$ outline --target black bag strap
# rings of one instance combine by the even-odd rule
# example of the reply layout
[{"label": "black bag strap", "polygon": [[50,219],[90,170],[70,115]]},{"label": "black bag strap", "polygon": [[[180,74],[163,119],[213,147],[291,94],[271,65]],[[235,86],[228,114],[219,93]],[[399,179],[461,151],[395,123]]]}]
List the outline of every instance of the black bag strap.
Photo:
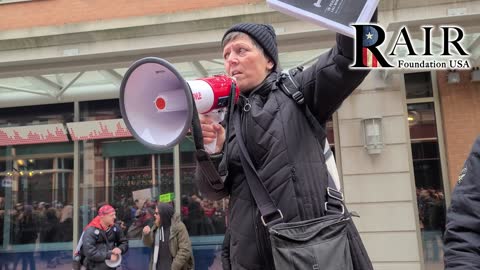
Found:
[{"label": "black bag strap", "polygon": [[270,227],[276,224],[283,222],[283,214],[276,206],[268,191],[261,180],[251,160],[245,145],[244,142],[241,130],[240,117],[240,110],[234,116],[234,126],[238,144],[241,151],[240,157],[247,181],[249,187],[259,210],[261,214],[261,219],[264,226]]},{"label": "black bag strap", "polygon": [[[276,224],[283,222],[283,214],[280,209],[278,209],[266,188],[260,178],[251,160],[245,145],[241,129],[240,112],[239,110],[234,116],[234,126],[237,138],[237,142],[241,151],[240,157],[249,187],[261,214],[261,219],[264,226],[270,227]],[[344,214],[347,212],[343,202],[344,200],[343,193],[337,190],[334,182],[329,172],[328,173],[328,181],[326,190],[326,194],[327,199],[325,203],[324,208],[326,214]],[[326,133],[310,111],[307,106],[304,106],[307,119],[314,131],[315,136],[321,145],[323,150]],[[292,94],[282,83],[280,87],[283,90],[287,90],[288,95]],[[303,105],[303,93],[301,96],[297,94],[297,100],[302,100],[301,102]],[[300,92],[295,84],[295,89],[294,93]],[[325,135],[320,137],[321,134]]]},{"label": "black bag strap", "polygon": [[298,82],[295,80],[294,76],[298,73],[303,72],[303,67],[296,67],[298,68],[291,69],[287,71],[282,71],[279,75],[276,82],[278,88],[297,103],[304,112],[306,118],[313,131],[323,150],[325,147],[326,131],[318,121],[304,102],[304,96],[302,91],[300,90]]},{"label": "black bag strap", "polygon": [[82,244],[83,246],[83,241],[84,231],[83,231],[78,242],[76,247],[74,251],[74,255],[79,255],[81,250]]},{"label": "black bag strap", "polygon": [[231,85],[229,100],[229,108],[226,114],[227,123],[226,132],[226,139],[227,143],[224,145],[224,149],[222,154],[224,158],[220,164],[218,169],[216,168],[211,160],[211,155],[205,151],[203,141],[202,131],[197,109],[194,102],[193,105],[192,132],[196,149],[196,158],[198,162],[200,171],[207,180],[211,187],[216,190],[222,190],[224,187],[224,180],[228,175],[228,142],[230,131],[231,113],[233,111],[235,100],[235,92],[236,86],[233,82]]},{"label": "black bag strap", "polygon": [[[312,129],[315,136],[321,146],[324,155],[325,161],[333,154],[330,148],[325,144],[326,134],[325,130],[312,113],[308,107],[304,102],[303,94],[300,90],[297,82],[294,77],[297,73],[303,71],[303,67],[297,67],[286,72],[282,72],[277,80],[277,87],[281,89],[285,94],[293,99],[302,109],[309,124]],[[338,190],[331,174],[327,168],[328,176],[328,181],[326,193],[327,200],[325,201],[324,209],[327,214],[339,213],[339,212],[343,214],[348,213],[344,204],[344,197],[342,192]],[[328,151],[324,151],[326,147]]]},{"label": "black bag strap", "polygon": [[[325,144],[326,134],[325,130],[312,113],[306,104],[304,104],[304,98],[303,94],[300,90],[297,82],[294,77],[298,73],[303,71],[303,67],[299,67],[282,72],[277,80],[277,87],[281,89],[285,94],[293,99],[302,109],[309,124],[312,129],[315,136],[321,146],[324,155],[325,161],[333,154],[330,148]],[[327,214],[341,213],[343,214],[348,213],[344,204],[344,197],[342,192],[338,190],[331,174],[327,168],[328,176],[328,181],[326,193],[327,200],[325,201],[324,209]],[[325,151],[326,147],[328,151]]]},{"label": "black bag strap", "polygon": [[[246,179],[257,206],[261,214],[261,220],[264,226],[270,227],[276,224],[283,222],[283,214],[280,209],[278,209],[264,184],[261,180],[251,160],[245,145],[244,142],[241,130],[240,117],[240,112],[235,114],[234,121],[234,126],[237,138],[237,143],[241,151],[240,157],[246,177]],[[328,175],[328,186],[326,191],[327,195],[327,199],[325,203],[324,208],[326,214],[344,214],[348,213],[344,205],[343,193],[337,190],[334,182],[329,172]]]},{"label": "black bag strap", "polygon": [[293,69],[291,69],[287,71],[282,71],[277,79],[277,86],[281,83],[284,87],[285,85],[285,80],[287,80],[293,87],[290,88],[286,87],[281,88],[287,95],[288,96],[292,98],[296,103],[300,105],[304,104],[304,97],[303,93],[299,89],[298,84],[294,78],[294,77],[298,72],[302,72],[304,68],[300,66]]}]

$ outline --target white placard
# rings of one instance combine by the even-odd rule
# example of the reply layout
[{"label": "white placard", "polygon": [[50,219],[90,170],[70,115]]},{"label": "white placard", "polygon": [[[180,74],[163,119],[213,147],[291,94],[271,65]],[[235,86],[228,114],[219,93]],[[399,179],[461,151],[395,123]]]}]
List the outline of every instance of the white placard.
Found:
[{"label": "white placard", "polygon": [[146,200],[151,200],[152,196],[152,188],[146,188],[148,189],[137,190],[132,192],[133,201],[138,200],[137,208],[141,209]]}]

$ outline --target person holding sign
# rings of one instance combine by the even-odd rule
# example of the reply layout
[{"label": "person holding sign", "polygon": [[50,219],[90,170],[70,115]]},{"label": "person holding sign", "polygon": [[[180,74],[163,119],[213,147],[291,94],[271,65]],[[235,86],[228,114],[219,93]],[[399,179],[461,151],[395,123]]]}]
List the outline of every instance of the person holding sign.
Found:
[{"label": "person holding sign", "polygon": [[[343,102],[367,76],[368,70],[351,70],[349,66],[353,62],[354,52],[354,39],[340,34],[336,34],[336,44],[331,50],[320,56],[314,64],[306,69],[298,68],[289,72],[297,91],[290,97],[279,86],[285,77],[280,68],[275,30],[271,25],[251,23],[241,23],[233,26],[226,31],[222,39],[223,59],[226,73],[235,79],[241,93],[232,115],[235,124],[239,123],[239,130],[230,123],[229,138],[225,138],[227,133],[223,127],[200,116],[204,143],[207,144],[217,139],[217,152],[210,156],[215,165],[223,166],[227,162],[228,174],[225,179],[223,188],[217,188],[209,182],[209,177],[197,166],[196,183],[203,196],[213,200],[219,200],[230,195],[228,239],[230,265],[224,269],[270,270],[275,269],[267,224],[276,221],[286,223],[310,220],[326,215],[325,205],[328,174],[321,139],[325,139],[326,133],[319,134],[312,129],[305,113],[305,107],[322,127]],[[270,216],[261,215],[246,174],[239,139],[240,135],[261,183],[267,190],[278,211]],[[228,143],[228,157],[222,154],[223,145]]]}]

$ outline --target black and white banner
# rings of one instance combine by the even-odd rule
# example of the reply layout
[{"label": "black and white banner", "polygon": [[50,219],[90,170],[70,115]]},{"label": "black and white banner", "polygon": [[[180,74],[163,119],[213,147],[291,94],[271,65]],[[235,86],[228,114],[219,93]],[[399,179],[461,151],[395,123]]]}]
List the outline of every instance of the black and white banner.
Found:
[{"label": "black and white banner", "polygon": [[355,23],[364,23],[369,22],[378,4],[378,0],[267,0],[268,5],[274,9],[300,19],[312,22],[329,29],[353,37],[355,33],[350,24]]}]

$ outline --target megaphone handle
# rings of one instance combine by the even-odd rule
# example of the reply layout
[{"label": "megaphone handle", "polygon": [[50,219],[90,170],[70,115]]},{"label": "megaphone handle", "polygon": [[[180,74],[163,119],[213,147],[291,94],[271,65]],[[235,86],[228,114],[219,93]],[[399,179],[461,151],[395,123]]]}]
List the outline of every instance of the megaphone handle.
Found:
[{"label": "megaphone handle", "polygon": [[[219,123],[223,121],[225,113],[225,108],[222,109],[214,110],[204,114],[207,118],[209,118],[215,123]],[[217,138],[215,138],[212,143],[206,144],[204,146],[206,151],[211,154],[215,153],[216,148]]]},{"label": "megaphone handle", "polygon": [[215,138],[211,143],[207,144],[204,145],[205,149],[208,152],[206,153],[212,154],[216,152],[215,149],[216,151],[216,145],[217,139]]}]

